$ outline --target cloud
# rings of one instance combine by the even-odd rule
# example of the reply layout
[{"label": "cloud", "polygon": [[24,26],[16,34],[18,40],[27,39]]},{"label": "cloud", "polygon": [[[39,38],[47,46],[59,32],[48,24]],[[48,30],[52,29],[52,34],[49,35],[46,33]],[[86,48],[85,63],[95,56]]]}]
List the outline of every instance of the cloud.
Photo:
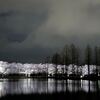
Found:
[{"label": "cloud", "polygon": [[[49,4],[48,3],[48,1],[45,1],[45,4],[50,6],[48,6],[47,17],[42,22],[40,26],[34,31],[36,32],[31,32],[31,33],[27,38],[26,40],[21,43],[21,46],[24,45],[29,48],[35,45],[41,46],[45,48],[53,48],[57,49],[62,46],[66,44],[67,43],[74,43],[79,45],[83,44],[85,45],[89,43],[91,44],[91,43],[95,45],[98,44],[99,44],[99,42],[98,38],[100,30],[99,25],[100,27],[99,9],[100,2],[98,0],[94,1],[86,0],[75,0],[73,3],[73,0],[51,0]],[[33,40],[34,34],[34,33],[36,34],[34,39]]]},{"label": "cloud", "polygon": [[[9,51],[13,50],[14,51],[13,55],[17,56],[18,52],[22,52],[24,49],[24,53],[21,58],[24,58],[27,52],[31,52],[29,53],[27,55],[29,58],[31,53],[32,55],[33,53],[32,58],[33,59],[41,57],[48,55],[52,53],[48,50],[50,50],[53,52],[64,46],[65,44],[74,43],[77,45],[81,46],[88,44],[88,43],[94,45],[99,45],[100,41],[99,39],[100,27],[99,29],[100,23],[100,1],[98,0],[47,0],[1,0],[0,3],[0,47],[4,46],[2,49],[2,51],[8,52],[7,55],[9,54],[10,56],[11,52]],[[45,55],[45,51],[46,53],[46,55]]]},{"label": "cloud", "polygon": [[[41,24],[44,19],[45,21],[45,19],[47,15],[47,10],[43,4],[42,4],[43,2],[38,3],[36,0],[32,1],[34,0],[28,0],[30,1],[26,0],[25,1],[23,0],[14,1],[12,0],[7,1],[3,0],[5,1],[0,1],[1,2],[0,5],[0,11],[1,9],[0,14],[0,36],[4,37],[10,41],[13,42],[21,42],[25,40],[30,33],[35,31],[40,24]],[[35,34],[34,32],[33,34]]]},{"label": "cloud", "polygon": [[[96,0],[89,1],[91,0],[58,0],[52,0],[54,1],[49,9],[49,15],[47,20],[38,28],[37,32],[36,36],[37,34],[36,42],[45,46],[49,46],[52,45],[53,47],[57,47],[58,45],[63,44],[68,42],[73,43],[71,42],[76,42],[76,43],[80,41],[81,40],[80,45],[83,43],[86,44],[90,41],[92,43],[94,40],[92,39],[95,39],[95,41],[97,41],[97,37],[96,36],[98,36],[100,32],[100,27],[99,29],[100,23],[100,19],[99,15],[100,9],[100,2],[98,0],[94,1]],[[58,37],[61,37],[59,40]],[[94,42],[95,45],[97,42]],[[56,36],[55,38],[53,37]],[[92,37],[94,37],[95,35],[95,38]]]},{"label": "cloud", "polygon": [[65,35],[67,34],[68,36],[68,32],[73,32],[74,35],[76,31],[77,32],[81,32],[78,34],[83,34],[83,32],[87,34],[88,33],[94,33],[94,34],[99,31],[100,31],[99,26],[99,22],[100,22],[99,20],[100,18],[98,17],[100,9],[100,2],[97,4],[92,2],[92,0],[90,3],[90,0],[75,0],[73,3],[73,0],[58,0],[51,6],[51,10],[50,11],[48,20],[44,23],[42,27],[40,27],[40,31],[50,32],[50,30],[51,30],[55,31],[50,34],[56,34],[54,33]]}]

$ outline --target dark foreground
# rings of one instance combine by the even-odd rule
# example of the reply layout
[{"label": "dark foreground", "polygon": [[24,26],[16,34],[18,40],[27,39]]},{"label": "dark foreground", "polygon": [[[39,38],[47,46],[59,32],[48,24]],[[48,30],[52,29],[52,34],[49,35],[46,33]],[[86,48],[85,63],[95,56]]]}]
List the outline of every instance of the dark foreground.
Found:
[{"label": "dark foreground", "polygon": [[23,100],[27,99],[28,100],[99,100],[100,98],[100,94],[96,92],[95,94],[95,92],[87,93],[80,91],[81,92],[72,93],[68,92],[64,93],[60,93],[46,94],[31,94],[27,95],[29,94],[25,95],[21,94],[23,95],[8,95],[1,98],[0,100],[12,100],[16,99],[17,100],[22,99]]}]

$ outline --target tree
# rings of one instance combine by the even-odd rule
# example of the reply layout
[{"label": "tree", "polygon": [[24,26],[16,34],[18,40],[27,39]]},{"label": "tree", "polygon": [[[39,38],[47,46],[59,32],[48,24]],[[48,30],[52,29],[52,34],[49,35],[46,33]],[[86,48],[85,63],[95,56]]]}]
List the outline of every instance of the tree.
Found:
[{"label": "tree", "polygon": [[90,46],[88,45],[87,45],[85,53],[86,53],[85,56],[85,62],[88,66],[88,75],[90,75],[90,66],[92,63],[92,50]]},{"label": "tree", "polygon": [[100,66],[100,48],[96,46],[94,49],[94,63],[96,66],[96,70],[95,70],[97,77],[98,75],[98,66]]},{"label": "tree", "polygon": [[80,53],[79,55],[80,51],[79,53],[79,48],[75,48],[75,63],[77,66],[77,74],[80,74],[81,74],[81,72],[79,73],[79,69],[80,61]]},{"label": "tree", "polygon": [[55,53],[52,58],[52,62],[55,66],[55,73],[57,76],[58,69],[57,68],[58,64],[61,64],[61,58],[59,54],[57,53]]},{"label": "tree", "polygon": [[[68,65],[70,64],[70,60],[69,49],[68,45],[65,45],[64,49],[63,50],[61,56],[62,54],[62,64],[65,65],[65,69],[66,73],[65,71],[66,75],[68,70]],[[63,72],[64,72],[64,71],[63,70]]]},{"label": "tree", "polygon": [[46,75],[48,78],[48,65],[50,62],[50,56],[48,56],[48,58],[47,56],[45,60],[46,66]]},{"label": "tree", "polygon": [[74,66],[76,63],[76,48],[74,44],[71,44],[70,49],[71,60],[72,68],[72,73],[75,74],[75,66]]}]

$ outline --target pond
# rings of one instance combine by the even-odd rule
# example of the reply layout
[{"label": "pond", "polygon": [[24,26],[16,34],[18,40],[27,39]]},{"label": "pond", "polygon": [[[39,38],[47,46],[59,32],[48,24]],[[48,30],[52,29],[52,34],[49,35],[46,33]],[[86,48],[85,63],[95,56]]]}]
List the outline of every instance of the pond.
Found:
[{"label": "pond", "polygon": [[0,97],[5,96],[11,94],[11,95],[20,94],[26,94],[24,95],[29,94],[51,94],[63,92],[64,93],[68,92],[72,93],[82,91],[86,92],[84,93],[95,92],[100,91],[100,81],[96,81],[80,80],[63,80],[47,79],[36,79],[29,78],[25,79],[0,79]]}]

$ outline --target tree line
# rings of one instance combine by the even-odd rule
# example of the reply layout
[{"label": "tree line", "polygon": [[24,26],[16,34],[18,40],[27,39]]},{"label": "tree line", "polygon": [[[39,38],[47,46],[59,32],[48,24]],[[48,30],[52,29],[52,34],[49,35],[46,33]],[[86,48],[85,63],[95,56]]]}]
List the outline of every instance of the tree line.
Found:
[{"label": "tree line", "polygon": [[86,64],[88,67],[88,75],[90,75],[90,65],[95,65],[96,67],[96,69],[94,73],[97,75],[98,75],[98,71],[100,64],[100,47],[97,46],[93,47],[89,46],[91,45],[87,45],[84,50],[82,50],[77,46],[76,46],[73,44],[69,45],[65,45],[65,46],[62,50],[61,52],[57,52],[51,56],[46,58],[46,63],[51,63],[55,65],[56,69],[55,73],[57,73],[57,66],[60,65],[65,65],[66,74],[67,74],[68,66],[69,65],[71,64],[72,66],[72,73],[75,74],[75,67],[73,66],[77,65],[77,70],[78,68],[78,67]]}]

